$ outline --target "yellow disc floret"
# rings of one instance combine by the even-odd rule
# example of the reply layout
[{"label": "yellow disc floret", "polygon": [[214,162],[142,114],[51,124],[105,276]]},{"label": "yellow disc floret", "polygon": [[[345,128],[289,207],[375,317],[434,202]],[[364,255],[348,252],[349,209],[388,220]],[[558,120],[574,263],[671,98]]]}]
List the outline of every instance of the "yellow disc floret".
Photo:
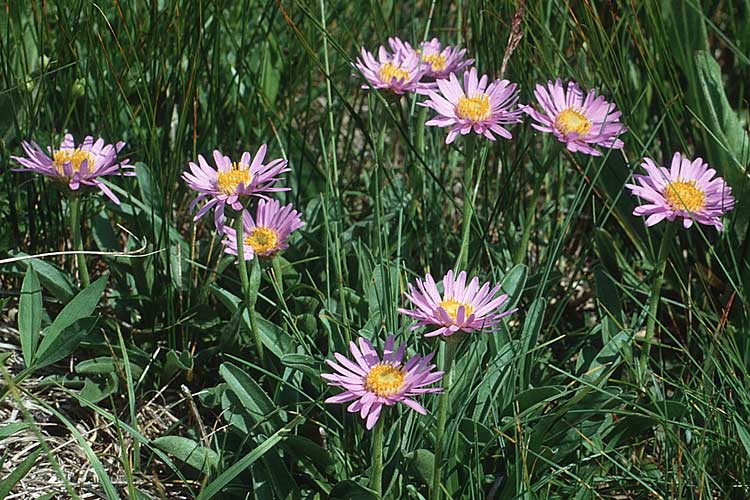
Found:
[{"label": "yellow disc floret", "polygon": [[278,234],[274,229],[266,227],[254,227],[245,239],[245,243],[249,246],[253,248],[254,253],[259,254],[264,254],[276,250],[278,246],[279,240]]},{"label": "yellow disc floret", "polygon": [[231,195],[235,193],[240,183],[242,183],[246,186],[248,186],[252,179],[252,175],[250,172],[249,168],[243,168],[243,166],[236,162],[233,162],[231,170],[217,172],[217,188],[223,193],[227,195]]},{"label": "yellow disc floret", "polygon": [[555,128],[563,134],[575,133],[579,136],[585,136],[590,130],[592,126],[592,122],[583,114],[571,108],[568,108],[559,113],[555,121]]},{"label": "yellow disc floret", "polygon": [[388,362],[378,363],[378,364],[371,368],[366,377],[365,382],[365,389],[381,397],[386,397],[391,396],[399,392],[404,383],[406,374],[400,369]]},{"label": "yellow disc floret", "polygon": [[410,79],[410,73],[402,68],[396,66],[389,62],[382,64],[379,70],[379,76],[381,80],[385,83],[390,83],[393,78],[399,81],[406,81]]},{"label": "yellow disc floret", "polygon": [[83,150],[79,148],[76,149],[67,148],[58,150],[53,152],[53,163],[60,175],[65,175],[64,168],[65,164],[70,163],[73,172],[79,172],[84,161],[86,160],[89,172],[93,170],[95,161],[93,154],[88,151]]},{"label": "yellow disc floret", "polygon": [[460,97],[456,105],[456,113],[460,118],[470,120],[476,122],[486,120],[491,117],[490,106],[490,100],[488,95],[484,94],[478,94],[470,98],[464,96]]},{"label": "yellow disc floret", "polygon": [[665,190],[664,196],[667,202],[673,210],[686,210],[690,212],[696,212],[704,208],[705,200],[705,192],[698,188],[694,180],[686,181],[678,180],[668,184]]},{"label": "yellow disc floret", "polygon": [[447,62],[446,57],[439,53],[425,54],[422,59],[426,62],[430,64],[433,72],[438,72],[442,71],[446,68]]},{"label": "yellow disc floret", "polygon": [[475,311],[471,305],[457,301],[457,300],[452,298],[444,300],[440,303],[440,307],[444,309],[452,320],[456,321],[458,310],[462,305],[465,310],[464,315],[464,319],[468,318]]}]

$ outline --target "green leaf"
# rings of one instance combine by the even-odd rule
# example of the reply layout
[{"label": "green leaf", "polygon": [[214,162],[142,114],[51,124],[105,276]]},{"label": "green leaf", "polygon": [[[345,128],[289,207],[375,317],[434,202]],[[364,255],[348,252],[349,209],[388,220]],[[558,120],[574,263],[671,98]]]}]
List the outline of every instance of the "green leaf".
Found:
[{"label": "green leaf", "polygon": [[246,455],[223,472],[202,491],[198,497],[198,500],[206,500],[214,498],[217,494],[223,490],[225,486],[256,461],[281,441],[286,433],[302,418],[298,416],[284,427],[280,429]]},{"label": "green leaf", "polygon": [[[187,351],[178,352],[170,349],[167,353],[164,368],[162,372],[162,380],[170,380],[178,371],[188,371],[193,370],[194,364],[194,360],[191,353]],[[139,374],[135,379],[140,377]]]},{"label": "green leaf", "polygon": [[737,434],[744,448],[747,455],[750,456],[750,433],[747,426],[742,423],[736,416],[734,420],[735,427],[737,431]]},{"label": "green leaf", "polygon": [[31,366],[32,362],[39,340],[39,334],[41,326],[42,308],[42,297],[40,285],[37,275],[32,265],[28,265],[22,286],[18,312],[18,326],[24,361],[27,367]]},{"label": "green leaf", "polygon": [[418,449],[404,455],[405,458],[410,461],[411,464],[415,469],[418,475],[422,480],[424,484],[429,485],[431,484],[434,465],[434,453],[425,449]]},{"label": "green leaf", "polygon": [[257,383],[240,368],[230,363],[226,362],[220,366],[219,371],[220,374],[227,384],[228,388],[236,395],[242,405],[246,410],[251,419],[257,423],[262,425],[270,423],[276,428],[280,427],[281,423],[279,415],[277,411],[277,407],[269,397]]},{"label": "green leaf", "polygon": [[24,422],[15,422],[0,426],[0,439],[8,437],[16,433],[29,427],[28,423]]},{"label": "green leaf", "polygon": [[9,495],[12,489],[32,468],[41,452],[41,448],[38,448],[37,450],[22,461],[13,471],[0,481],[0,498],[4,498]]},{"label": "green leaf", "polygon": [[98,317],[89,317],[78,320],[61,331],[56,331],[52,333],[45,333],[44,337],[38,350],[34,362],[34,368],[38,369],[54,363],[66,357],[72,353],[78,345],[93,329],[97,322]]},{"label": "green leaf", "polygon": [[108,277],[104,275],[79,293],[65,306],[52,323],[45,331],[45,340],[42,342],[43,346],[48,336],[55,335],[72,324],[81,319],[92,315],[97,305],[106,286]]},{"label": "green leaf", "polygon": [[180,436],[162,436],[151,441],[151,444],[157,448],[173,456],[198,471],[202,473],[206,474],[219,463],[219,456],[214,450],[202,446],[188,438]]},{"label": "green leaf", "polygon": [[522,264],[518,264],[509,270],[502,279],[502,291],[510,296],[505,305],[505,309],[512,309],[518,302],[525,286],[528,275],[528,267]]},{"label": "green leaf", "polygon": [[[20,260],[20,264],[28,267],[33,265],[42,286],[50,292],[54,297],[63,302],[68,302],[74,297],[76,290],[71,281],[68,275],[57,267],[45,261],[37,259]],[[27,255],[19,252],[19,256]]]},{"label": "green leaf", "polygon": [[304,354],[296,354],[286,354],[281,357],[281,363],[285,366],[299,371],[315,379],[320,379],[320,365],[315,359],[308,355]]},{"label": "green leaf", "polygon": [[330,492],[329,497],[332,500],[377,500],[379,497],[376,492],[352,480],[345,480],[338,483]]}]

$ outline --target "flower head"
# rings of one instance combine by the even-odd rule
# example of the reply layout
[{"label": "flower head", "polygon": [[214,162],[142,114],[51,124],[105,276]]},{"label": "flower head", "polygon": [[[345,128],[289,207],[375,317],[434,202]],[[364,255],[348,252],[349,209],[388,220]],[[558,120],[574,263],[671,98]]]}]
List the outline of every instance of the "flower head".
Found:
[{"label": "flower head", "polygon": [[530,106],[525,106],[524,110],[537,122],[531,126],[542,132],[550,132],[572,152],[580,152],[595,156],[601,156],[601,152],[592,146],[598,146],[614,149],[621,149],[624,143],[616,137],[628,131],[619,120],[621,114],[612,103],[597,95],[595,90],[590,90],[586,96],[576,82],[569,81],[566,92],[559,78],[555,83],[549,81],[546,88],[540,84],[536,86],[535,93],[541,112]]},{"label": "flower head", "polygon": [[409,284],[409,292],[404,294],[417,308],[412,310],[402,308],[398,311],[417,320],[416,324],[412,326],[411,330],[427,325],[438,326],[436,330],[426,333],[425,337],[440,336],[449,336],[459,331],[470,332],[492,328],[502,318],[516,311],[514,310],[496,313],[497,308],[508,300],[507,293],[496,297],[502,286],[498,285],[491,289],[489,283],[484,283],[480,288],[478,278],[474,277],[467,286],[466,281],[467,274],[462,270],[454,279],[454,271],[450,269],[443,279],[443,294],[440,293],[432,276],[428,274],[425,280],[417,279],[416,288]]},{"label": "flower head", "polygon": [[644,158],[642,165],[648,175],[634,175],[635,184],[625,184],[633,193],[648,203],[636,207],[633,214],[639,216],[647,216],[646,225],[651,226],[665,219],[672,221],[682,216],[684,228],[690,228],[694,220],[705,225],[711,225],[720,230],[724,227],[721,221],[722,215],[733,209],[735,202],[731,189],[721,177],[714,178],[716,171],[712,169],[700,158],[690,161],[678,152],[673,155],[670,169],[658,166],[649,158]]},{"label": "flower head", "polygon": [[494,133],[506,139],[512,138],[512,134],[502,126],[521,122],[522,111],[517,108],[518,96],[517,85],[506,80],[496,80],[488,85],[488,77],[484,74],[479,79],[475,67],[464,72],[462,87],[454,73],[447,79],[437,80],[438,90],[430,90],[426,91],[430,99],[420,104],[436,111],[438,116],[426,122],[426,126],[451,127],[446,140],[447,145],[453,142],[459,133],[465,135],[472,131],[494,141]]},{"label": "flower head", "polygon": [[427,413],[426,409],[412,397],[423,394],[441,392],[441,388],[427,386],[439,381],[444,373],[440,371],[434,371],[435,365],[430,363],[435,353],[424,356],[416,355],[403,364],[406,345],[402,343],[394,352],[394,338],[391,334],[386,340],[382,361],[371,342],[359,337],[358,345],[350,341],[350,349],[354,362],[339,353],[334,353],[337,362],[326,360],[327,364],[334,369],[336,373],[320,375],[329,381],[329,385],[343,387],[345,391],[335,396],[326,399],[326,403],[341,403],[353,401],[347,409],[350,413],[359,412],[361,417],[366,420],[366,428],[371,430],[381,415],[382,407],[402,403],[423,415]]},{"label": "flower head", "polygon": [[362,47],[361,52],[361,58],[358,57],[354,66],[362,73],[369,83],[362,86],[363,89],[367,89],[371,86],[377,89],[386,89],[400,95],[409,92],[414,92],[418,90],[420,80],[427,69],[420,63],[420,59],[414,50],[406,51],[397,50],[392,53],[380,46],[377,59]]},{"label": "flower head", "polygon": [[193,220],[198,220],[213,207],[214,209],[216,228],[223,229],[224,209],[227,204],[237,211],[242,209],[241,198],[252,195],[267,199],[266,193],[284,191],[290,188],[274,187],[275,183],[279,180],[278,175],[290,170],[287,166],[287,161],[282,158],[276,159],[266,164],[263,163],[267,149],[265,143],[259,149],[253,158],[248,151],[243,153],[239,162],[234,162],[216,149],[213,153],[216,168],[211,167],[202,155],[198,155],[198,164],[189,162],[190,172],[186,171],[182,173],[182,177],[190,188],[200,193],[190,204],[191,211],[201,201],[208,197],[207,202],[201,207]]},{"label": "flower head", "polygon": [[[276,199],[267,200],[261,199],[258,204],[255,221],[245,209],[242,213],[243,221],[243,234],[244,240],[243,255],[246,260],[250,260],[256,255],[263,257],[270,256],[289,247],[287,241],[291,232],[304,226],[298,211],[294,210],[291,204],[282,207]],[[223,229],[226,236],[224,243],[226,253],[237,255],[237,238],[235,229],[225,225]]]},{"label": "flower head", "polygon": [[[395,37],[389,39],[389,45],[394,52],[400,52],[415,53],[416,57],[421,60],[425,67],[424,78],[431,79],[441,79],[446,78],[452,73],[457,72],[473,64],[474,59],[466,59],[466,49],[448,46],[442,47],[441,42],[436,38],[420,43],[420,48],[415,50],[409,43]],[[426,85],[434,87],[436,84],[432,82]]]},{"label": "flower head", "polygon": [[58,149],[47,148],[47,155],[37,143],[22,141],[22,147],[26,155],[25,157],[12,156],[10,157],[23,166],[15,171],[32,171],[50,177],[76,192],[82,186],[96,187],[112,201],[119,205],[120,201],[114,194],[99,178],[104,176],[115,175],[134,176],[133,167],[128,165],[128,159],[117,163],[117,154],[125,146],[125,142],[119,142],[114,145],[105,143],[103,139],[99,138],[95,140],[92,136],[86,136],[80,144],[76,145],[73,136],[67,133]]}]

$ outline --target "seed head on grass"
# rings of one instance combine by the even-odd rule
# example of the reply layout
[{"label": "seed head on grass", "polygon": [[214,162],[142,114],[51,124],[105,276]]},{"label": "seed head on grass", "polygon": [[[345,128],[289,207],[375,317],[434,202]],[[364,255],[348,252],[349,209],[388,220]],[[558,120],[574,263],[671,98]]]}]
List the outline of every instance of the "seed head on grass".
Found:
[{"label": "seed head on grass", "polygon": [[522,111],[517,107],[518,95],[517,85],[506,80],[496,80],[489,84],[487,75],[478,76],[474,67],[464,73],[462,86],[455,74],[451,74],[448,79],[437,80],[437,89],[425,91],[430,99],[420,104],[436,111],[439,115],[425,123],[429,126],[450,127],[445,143],[451,144],[459,134],[465,135],[472,131],[494,141],[496,134],[506,139],[512,139],[512,134],[503,126],[522,122]]},{"label": "seed head on grass", "polygon": [[114,175],[135,176],[134,167],[128,165],[128,159],[117,163],[117,155],[126,143],[121,141],[115,144],[106,144],[102,138],[95,139],[91,136],[86,136],[80,144],[76,145],[72,134],[66,134],[58,149],[47,148],[48,156],[36,142],[22,142],[22,147],[27,156],[23,157],[15,156],[10,157],[23,166],[15,171],[31,171],[49,177],[73,191],[77,191],[83,187],[93,187],[97,188],[114,203],[119,205],[120,201],[100,179],[105,176]]},{"label": "seed head on grass", "polygon": [[566,92],[560,79],[555,82],[549,81],[547,87],[537,85],[534,93],[541,111],[531,106],[524,106],[524,111],[538,123],[533,123],[532,127],[543,132],[551,133],[572,152],[579,152],[595,156],[603,155],[595,146],[613,149],[621,149],[625,144],[616,137],[628,131],[620,121],[621,114],[613,103],[607,101],[594,90],[590,90],[586,96],[576,82],[569,81]]},{"label": "seed head on grass", "polygon": [[201,201],[208,199],[194,216],[196,221],[213,208],[216,227],[221,230],[224,224],[224,211],[226,204],[238,211],[243,208],[241,198],[249,196],[257,196],[263,199],[269,193],[290,190],[287,188],[274,186],[279,180],[279,175],[290,170],[287,166],[287,161],[282,158],[275,159],[266,164],[263,163],[268,147],[264,143],[252,158],[249,152],[243,152],[239,162],[235,162],[216,149],[213,153],[216,168],[210,166],[203,156],[198,155],[198,164],[189,162],[190,172],[184,171],[181,176],[191,189],[199,193],[189,206],[191,210]]},{"label": "seed head on grass", "polygon": [[[361,56],[357,58],[354,65],[362,74],[369,83],[362,85],[363,89],[373,88],[387,90],[399,95],[409,92],[416,92],[419,88],[421,80],[426,71],[425,65],[421,64],[419,56],[413,51],[396,50],[390,53],[385,47],[379,46],[377,59],[369,52],[362,47]],[[391,46],[398,43],[392,41]]]},{"label": "seed head on grass", "polygon": [[460,331],[469,333],[492,328],[504,317],[516,311],[516,309],[499,313],[496,310],[509,299],[507,294],[497,295],[501,288],[500,284],[490,289],[490,283],[485,283],[480,287],[478,278],[474,277],[467,286],[466,281],[467,275],[463,270],[454,278],[454,271],[450,269],[443,279],[443,293],[441,294],[432,276],[428,274],[424,281],[417,278],[416,287],[408,285],[409,292],[404,295],[414,304],[415,309],[399,308],[400,312],[417,320],[410,330],[425,326],[437,326],[436,330],[426,333],[424,337],[443,336],[448,337]]},{"label": "seed head on grass", "polygon": [[[292,232],[304,226],[298,211],[294,210],[291,204],[282,207],[276,199],[266,200],[261,199],[258,204],[256,219],[252,218],[247,210],[242,210],[244,242],[243,253],[245,260],[251,260],[256,255],[260,257],[268,257],[288,248],[288,238]],[[238,254],[236,230],[226,225],[223,229],[226,237],[223,241],[225,252],[234,255]]]},{"label": "seed head on grass", "polygon": [[339,353],[333,353],[336,361],[326,360],[327,364],[336,372],[321,375],[330,385],[345,388],[343,393],[327,398],[325,403],[343,403],[353,401],[347,408],[350,413],[359,412],[368,430],[372,429],[380,417],[383,406],[392,406],[400,402],[423,415],[427,413],[426,409],[413,398],[422,394],[442,392],[441,388],[428,386],[440,380],[444,372],[434,370],[436,365],[430,363],[435,353],[424,356],[416,355],[407,361],[403,362],[406,347],[403,343],[394,351],[394,336],[389,335],[385,343],[382,360],[369,340],[360,337],[357,344],[350,342],[350,349],[354,362]]},{"label": "seed head on grass", "polygon": [[690,228],[695,220],[701,224],[713,226],[718,230],[722,230],[723,226],[721,218],[724,214],[734,208],[735,201],[730,188],[721,177],[715,177],[716,171],[700,158],[691,161],[677,152],[673,156],[670,168],[660,167],[650,158],[644,158],[642,165],[648,175],[634,175],[635,184],[626,184],[633,194],[648,202],[635,208],[633,215],[646,216],[646,226],[652,226],[665,219],[673,221],[680,216],[683,220],[683,227]]}]

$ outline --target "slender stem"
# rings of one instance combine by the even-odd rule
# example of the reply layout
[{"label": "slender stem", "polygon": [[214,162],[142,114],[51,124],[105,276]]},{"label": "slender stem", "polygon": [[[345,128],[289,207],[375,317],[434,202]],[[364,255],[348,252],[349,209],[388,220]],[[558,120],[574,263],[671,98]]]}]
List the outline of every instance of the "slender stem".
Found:
[{"label": "slender stem", "polygon": [[272,263],[273,273],[275,277],[277,291],[280,300],[282,300],[284,291],[283,290],[283,280],[280,259],[275,255],[272,259]]},{"label": "slender stem", "polygon": [[[244,230],[242,220],[244,219],[241,212],[236,219],[235,224],[240,279],[245,305],[247,308],[250,321],[251,331],[253,336],[261,366],[265,366],[264,351],[257,326],[255,314],[255,302],[253,299],[253,291],[251,288],[247,270],[247,264],[244,257]],[[257,255],[253,262],[253,266],[259,266]]]},{"label": "slender stem", "polygon": [[649,303],[646,332],[643,348],[641,352],[640,367],[640,373],[642,377],[645,376],[650,356],[651,345],[654,339],[657,316],[661,290],[663,283],[667,259],[674,240],[677,224],[673,222],[668,224],[663,234],[661,243],[659,249],[656,264],[656,273],[653,281],[649,298]]},{"label": "slender stem", "polygon": [[[441,491],[440,486],[442,477],[443,445],[443,439],[447,418],[449,402],[449,393],[452,381],[452,367],[456,352],[461,339],[454,339],[452,335],[445,340],[443,350],[443,393],[441,394],[438,412],[438,420],[435,441],[435,450],[432,483],[431,488],[431,500],[439,500],[441,497]],[[454,335],[463,335],[458,333]]]},{"label": "slender stem", "polygon": [[475,159],[475,142],[473,137],[466,137],[467,141],[466,154],[466,166],[464,170],[464,192],[463,215],[463,227],[460,252],[456,264],[456,270],[460,270],[464,269],[467,263],[469,251],[469,242],[471,230],[471,221],[473,213],[472,190],[474,173]]},{"label": "slender stem", "polygon": [[[78,252],[83,252],[83,245],[80,220],[81,212],[81,197],[75,195],[70,197],[70,204],[69,202],[73,244],[74,250]],[[80,284],[82,288],[86,288],[89,284],[89,276],[84,253],[78,253],[76,255]]]},{"label": "slender stem", "polygon": [[382,499],[382,482],[383,460],[383,449],[384,427],[385,415],[381,415],[376,424],[372,436],[372,474],[370,480],[370,488],[376,492]]}]

